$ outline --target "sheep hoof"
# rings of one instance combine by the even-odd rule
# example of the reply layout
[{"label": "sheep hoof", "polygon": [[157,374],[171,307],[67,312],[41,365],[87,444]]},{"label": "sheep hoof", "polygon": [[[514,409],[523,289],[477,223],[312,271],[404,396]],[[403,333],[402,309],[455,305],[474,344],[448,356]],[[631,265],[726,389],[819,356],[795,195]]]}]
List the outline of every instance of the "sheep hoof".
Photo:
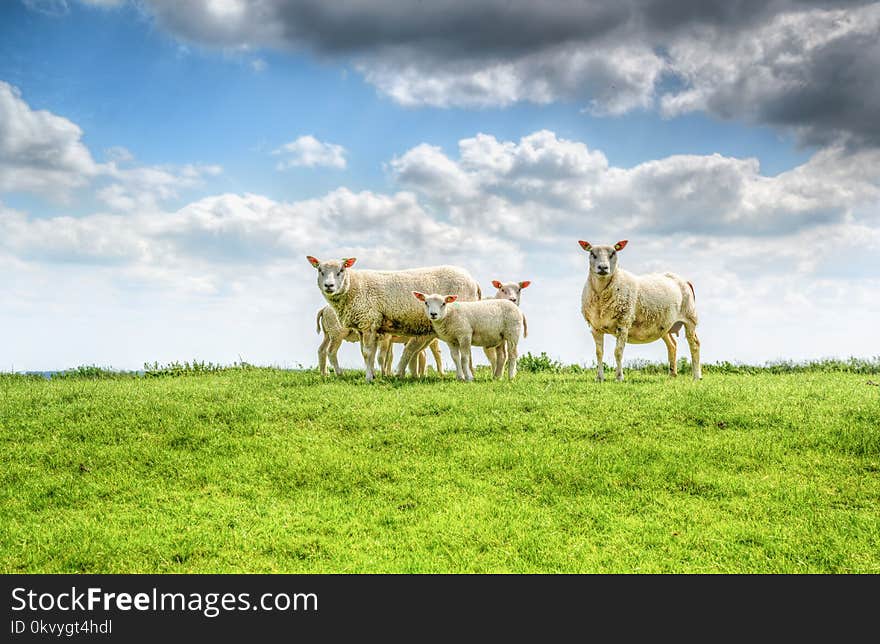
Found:
[{"label": "sheep hoof", "polygon": [[674,378],[678,376],[677,372],[674,372],[670,371],[669,373],[669,377],[672,378]]},{"label": "sheep hoof", "polygon": [[624,378],[623,374],[618,374],[616,377],[616,381],[621,382],[625,381],[624,380]]}]

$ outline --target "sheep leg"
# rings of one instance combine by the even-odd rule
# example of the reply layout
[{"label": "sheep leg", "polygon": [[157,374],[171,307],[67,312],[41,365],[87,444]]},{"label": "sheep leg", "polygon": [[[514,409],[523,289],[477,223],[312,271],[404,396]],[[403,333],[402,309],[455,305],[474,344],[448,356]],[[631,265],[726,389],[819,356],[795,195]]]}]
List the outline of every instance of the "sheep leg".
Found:
[{"label": "sheep leg", "polygon": [[462,366],[466,380],[473,381],[474,377],[473,370],[471,364],[472,360],[471,351],[471,338],[464,338],[459,341],[460,350],[462,357]]},{"label": "sheep leg", "polygon": [[318,366],[321,376],[327,376],[327,367],[328,347],[330,343],[330,338],[326,334],[318,349]]},{"label": "sheep leg", "polygon": [[387,355],[391,345],[389,341],[390,336],[386,335],[381,335],[378,341],[379,346],[378,351],[378,363],[382,376],[384,377],[388,375],[387,370]]},{"label": "sheep leg", "polygon": [[692,364],[693,376],[694,380],[701,380],[700,346],[700,342],[695,330],[696,324],[692,322],[684,322],[686,337],[690,348]]},{"label": "sheep leg", "polygon": [[676,362],[677,348],[677,343],[675,337],[670,333],[668,333],[662,337],[667,349],[669,368],[669,377],[677,377],[677,366]]},{"label": "sheep leg", "polygon": [[493,375],[496,379],[502,377],[507,355],[504,342],[493,349],[495,360],[493,367]]},{"label": "sheep leg", "polygon": [[604,364],[603,360],[604,352],[604,333],[593,330],[592,335],[595,343],[595,347],[597,366],[597,374],[596,379],[599,383],[604,381]]},{"label": "sheep leg", "polygon": [[331,342],[328,351],[329,358],[334,370],[334,373],[338,376],[342,374],[342,370],[339,365],[338,360],[338,351],[342,344],[343,340],[339,338],[334,338]]},{"label": "sheep leg", "polygon": [[628,338],[628,329],[622,327],[618,327],[616,337],[615,355],[616,367],[616,380],[619,382],[624,380],[623,370],[622,366],[624,349]]},{"label": "sheep leg", "polygon": [[496,374],[497,368],[496,370],[497,353],[495,347],[484,347],[484,352],[490,364],[491,370],[493,374]]},{"label": "sheep leg", "polygon": [[507,350],[508,376],[510,380],[514,379],[517,373],[517,360],[518,356],[517,347],[517,338],[507,338]]},{"label": "sheep leg", "polygon": [[442,356],[439,345],[439,341],[435,338],[431,342],[429,346],[434,358],[438,375],[443,378],[444,373],[442,361]]},{"label": "sheep leg", "polygon": [[418,353],[418,367],[417,374],[419,378],[423,378],[426,372],[427,360],[426,350],[424,349]]},{"label": "sheep leg", "polygon": [[368,382],[372,382],[374,378],[374,366],[378,345],[378,334],[374,331],[367,331],[362,333],[361,349],[365,361],[366,379]]},{"label": "sheep leg", "polygon": [[465,380],[464,374],[462,368],[462,359],[460,350],[457,344],[453,343],[449,343],[450,352],[454,363],[456,368],[456,376],[458,380]]}]

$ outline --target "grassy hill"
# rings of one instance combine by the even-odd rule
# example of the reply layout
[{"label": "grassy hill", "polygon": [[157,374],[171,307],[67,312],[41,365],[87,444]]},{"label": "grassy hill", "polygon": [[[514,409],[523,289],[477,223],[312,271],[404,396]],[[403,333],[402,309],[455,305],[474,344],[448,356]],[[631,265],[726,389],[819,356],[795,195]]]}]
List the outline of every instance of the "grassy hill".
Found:
[{"label": "grassy hill", "polygon": [[592,372],[530,357],[516,382],[492,382],[484,369],[471,385],[447,379],[364,381],[362,372],[324,380],[314,372],[253,368],[148,368],[143,375],[116,375],[88,368],[50,379],[0,374],[0,572],[599,572],[880,573],[880,388],[868,383],[878,364],[832,363],[805,368],[708,367],[700,384],[684,376],[672,381],[651,365],[629,371],[626,383],[594,383]]}]

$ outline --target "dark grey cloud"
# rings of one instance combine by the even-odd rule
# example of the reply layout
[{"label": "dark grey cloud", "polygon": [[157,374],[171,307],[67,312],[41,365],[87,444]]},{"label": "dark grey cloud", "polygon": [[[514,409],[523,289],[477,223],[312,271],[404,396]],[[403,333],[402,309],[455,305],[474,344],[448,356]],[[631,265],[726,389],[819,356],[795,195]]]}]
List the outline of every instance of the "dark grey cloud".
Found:
[{"label": "dark grey cloud", "polygon": [[[880,4],[847,0],[623,0],[616,2],[505,0],[434,0],[430,2],[291,0],[233,0],[229,2],[146,0],[159,23],[180,38],[209,46],[253,48],[270,47],[353,59],[367,80],[393,99],[406,105],[465,106],[502,106],[521,101],[544,103],[560,100],[582,100],[592,112],[617,114],[633,109],[652,109],[664,76],[683,82],[681,95],[664,97],[664,112],[671,115],[699,109],[721,118],[744,120],[792,130],[808,145],[845,141],[851,146],[880,145],[876,115],[880,110],[877,68],[880,64],[880,21],[875,18]],[[798,31],[812,35],[798,39]]]}]

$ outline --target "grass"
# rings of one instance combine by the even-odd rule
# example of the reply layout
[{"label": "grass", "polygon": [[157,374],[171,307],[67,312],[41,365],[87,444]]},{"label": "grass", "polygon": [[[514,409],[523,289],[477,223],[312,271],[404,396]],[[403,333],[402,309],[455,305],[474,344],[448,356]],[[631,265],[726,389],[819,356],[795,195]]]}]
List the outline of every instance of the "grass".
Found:
[{"label": "grass", "polygon": [[532,359],[515,382],[491,382],[484,368],[470,384],[447,379],[363,381],[362,372],[324,380],[314,371],[285,371],[248,366],[153,369],[143,374],[108,374],[92,367],[50,379],[0,374],[0,572],[371,572],[880,573],[880,387],[868,386],[864,365],[786,370],[710,365],[699,384],[686,377],[671,380],[649,365],[628,372],[626,383],[594,383],[592,371]]}]

